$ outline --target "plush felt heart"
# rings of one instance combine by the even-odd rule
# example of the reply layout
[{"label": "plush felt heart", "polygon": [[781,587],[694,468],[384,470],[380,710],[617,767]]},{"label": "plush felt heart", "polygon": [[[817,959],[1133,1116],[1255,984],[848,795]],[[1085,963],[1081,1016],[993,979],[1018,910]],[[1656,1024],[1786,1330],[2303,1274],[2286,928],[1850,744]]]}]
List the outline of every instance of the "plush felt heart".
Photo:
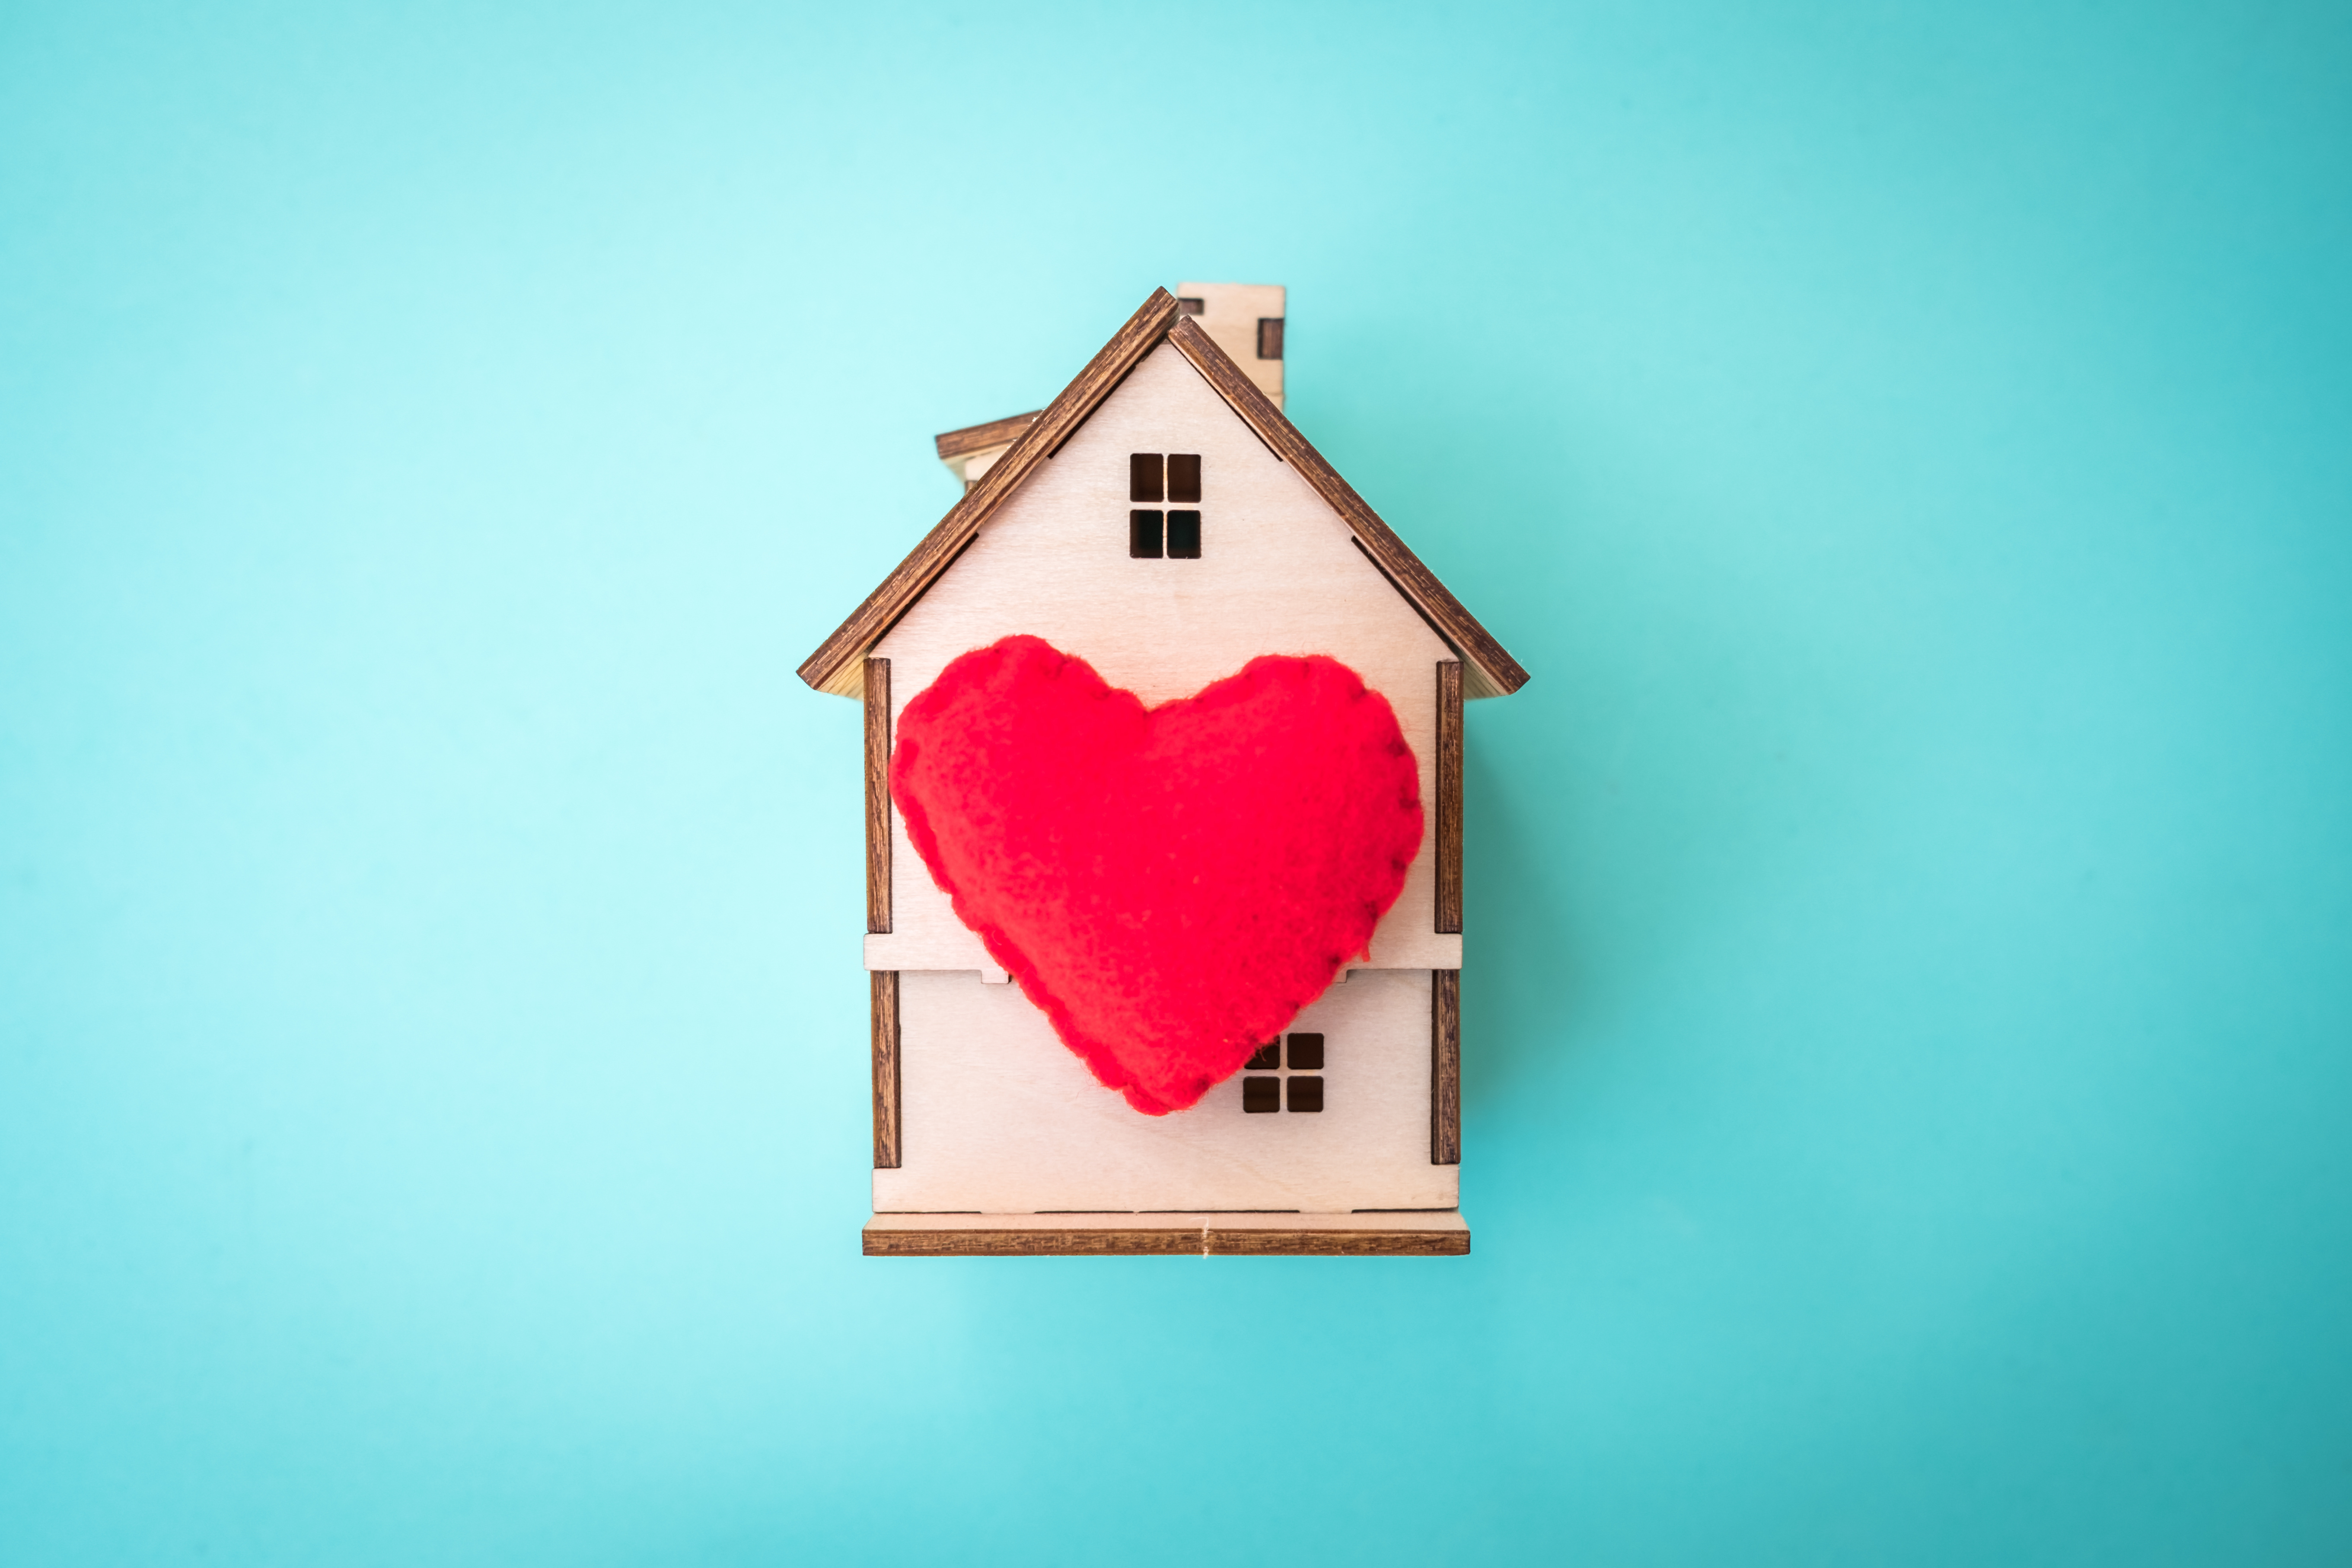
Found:
[{"label": "plush felt heart", "polygon": [[1377,922],[1395,900],[1424,831],[1416,761],[1386,700],[1331,658],[1263,657],[1192,697],[1147,710],[1134,693],[1109,688],[1088,665],[1033,637],[1012,637],[959,658],[902,712],[889,784],[916,849],[955,910],[1101,1081],[1154,1116],[1191,1106],[1325,990],[1347,959],[1365,952]]}]

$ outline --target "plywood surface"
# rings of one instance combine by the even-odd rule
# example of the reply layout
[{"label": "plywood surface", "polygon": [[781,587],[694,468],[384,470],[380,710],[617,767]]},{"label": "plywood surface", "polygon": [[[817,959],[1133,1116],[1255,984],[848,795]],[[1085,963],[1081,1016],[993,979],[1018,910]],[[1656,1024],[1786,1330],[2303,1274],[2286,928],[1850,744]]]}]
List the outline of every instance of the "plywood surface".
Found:
[{"label": "plywood surface", "polygon": [[1157,291],[983,474],[975,456],[962,471],[978,474],[966,495],[800,667],[801,679],[820,690],[855,696],[858,687],[857,662],[956,561],[980,530],[1070,442],[1144,359],[1160,347],[1173,347],[1218,394],[1240,422],[1343,519],[1369,562],[1466,659],[1465,697],[1513,692],[1528,675],[1282,414],[1277,405],[1193,317],[1178,317],[1176,300],[1163,290]]},{"label": "plywood surface", "polygon": [[[1378,968],[1459,968],[1460,936],[1433,929],[1439,854],[1438,693],[1431,671],[1453,653],[1356,545],[1349,527],[1291,466],[1276,459],[1179,353],[1165,345],[1151,351],[1066,445],[987,521],[964,554],[875,647],[890,663],[891,701],[899,711],[956,656],[1014,632],[1041,636],[1151,704],[1191,694],[1263,654],[1327,653],[1349,665],[1389,700],[1419,762],[1426,831],[1399,900],[1376,931],[1367,963]],[[890,932],[867,941],[866,965],[879,969],[971,969],[990,963],[977,939],[962,927],[894,820]],[[1203,555],[1199,560],[1134,560],[1126,553],[1129,455],[1137,452],[1198,452],[1202,458]]]},{"label": "plywood surface", "polygon": [[870,1028],[873,1114],[873,1164],[877,1169],[896,1168],[901,1160],[901,1099],[899,997],[898,976],[893,973],[875,973],[870,975]]},{"label": "plywood surface", "polygon": [[1349,1214],[1341,1215],[1093,1213],[1027,1216],[875,1214],[863,1232],[864,1251],[870,1256],[1459,1256],[1470,1252],[1470,1228],[1456,1212]]},{"label": "plywood surface", "polygon": [[1269,448],[1339,515],[1377,570],[1432,624],[1440,627],[1466,660],[1465,697],[1505,695],[1525,684],[1528,675],[1371,508],[1192,319],[1181,319],[1170,329],[1167,342],[1187,359]]},{"label": "plywood surface", "polygon": [[1458,1166],[1461,1157],[1460,1099],[1459,973],[1440,971],[1433,974],[1430,1025],[1430,1161],[1437,1166]]},{"label": "plywood surface", "polygon": [[895,813],[887,788],[894,711],[890,700],[889,661],[886,658],[866,658],[864,667],[864,791],[868,933],[887,933],[892,930],[891,876],[893,847],[890,820]]},{"label": "plywood surface", "polygon": [[1189,318],[1217,344],[1277,408],[1285,405],[1286,364],[1282,358],[1258,358],[1260,321],[1286,319],[1286,289],[1282,285],[1187,282],[1176,288],[1178,299],[1199,299],[1206,309]]},{"label": "plywood surface", "polygon": [[980,526],[1049,454],[1059,447],[1143,355],[1161,342],[1177,311],[1174,297],[1158,289],[1053,402],[1028,425],[1003,456],[800,667],[801,679],[820,690],[856,696],[861,684],[860,661],[878,638],[959,556]]},{"label": "plywood surface", "polygon": [[1426,971],[1359,971],[1303,1011],[1292,1027],[1325,1035],[1324,1110],[1255,1115],[1243,1110],[1243,1073],[1215,1087],[1193,1108],[1164,1117],[1145,1117],[1097,1083],[1016,986],[982,984],[976,973],[919,972],[899,974],[902,1164],[873,1175],[877,1211],[1022,1213],[1181,1208],[1343,1213],[1358,1208],[1450,1209],[1457,1204],[1458,1168],[1430,1163],[1432,975]]}]

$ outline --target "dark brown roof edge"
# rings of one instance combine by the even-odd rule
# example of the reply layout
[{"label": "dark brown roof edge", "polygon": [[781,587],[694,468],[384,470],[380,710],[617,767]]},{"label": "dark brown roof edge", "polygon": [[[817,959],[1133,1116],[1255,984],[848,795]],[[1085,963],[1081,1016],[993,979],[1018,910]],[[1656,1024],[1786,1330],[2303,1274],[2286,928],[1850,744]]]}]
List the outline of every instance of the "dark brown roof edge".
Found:
[{"label": "dark brown roof edge", "polygon": [[816,689],[854,697],[862,690],[862,658],[966,546],[985,521],[1163,338],[1176,347],[1279,458],[1290,463],[1347,522],[1378,570],[1470,664],[1470,695],[1507,695],[1524,686],[1529,676],[1192,320],[1178,316],[1176,300],[1163,288],[1158,289],[1046,409],[1031,418],[1012,447],[846,620],[798,668],[801,679]]},{"label": "dark brown roof edge", "polygon": [[1526,684],[1530,677],[1237,365],[1192,318],[1180,318],[1168,335],[1171,342],[1283,460],[1289,462],[1349,526],[1376,566],[1445,640],[1459,649],[1495,695],[1508,695]]},{"label": "dark brown roof edge", "polygon": [[862,656],[916,600],[977,531],[980,526],[1164,336],[1177,311],[1176,300],[1165,289],[1158,289],[1053,402],[1032,421],[1006,452],[835,632],[799,668],[800,678],[814,689],[849,697],[862,691]]},{"label": "dark brown roof edge", "polygon": [[934,437],[937,456],[943,460],[1009,443],[1039,416],[1041,411],[1034,411],[940,434]]}]

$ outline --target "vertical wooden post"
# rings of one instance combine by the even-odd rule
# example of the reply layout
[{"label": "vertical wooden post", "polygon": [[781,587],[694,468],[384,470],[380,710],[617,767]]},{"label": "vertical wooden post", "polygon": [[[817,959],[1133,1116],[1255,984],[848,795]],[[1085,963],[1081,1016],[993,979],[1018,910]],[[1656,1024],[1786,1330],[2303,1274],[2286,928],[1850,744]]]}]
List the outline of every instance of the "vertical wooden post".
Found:
[{"label": "vertical wooden post", "polygon": [[869,933],[888,933],[892,929],[890,805],[887,784],[891,723],[888,658],[868,658],[864,663],[866,861]]},{"label": "vertical wooden post", "polygon": [[1436,663],[1437,700],[1435,931],[1459,934],[1463,929],[1463,671],[1459,660]]},{"label": "vertical wooden post", "polygon": [[1459,970],[1433,971],[1431,1084],[1431,1163],[1435,1164],[1459,1164],[1461,1158],[1459,1070]]},{"label": "vertical wooden post", "polygon": [[899,1019],[899,976],[897,972],[878,971],[870,973],[874,1138],[874,1168],[895,1169],[901,1165]]}]

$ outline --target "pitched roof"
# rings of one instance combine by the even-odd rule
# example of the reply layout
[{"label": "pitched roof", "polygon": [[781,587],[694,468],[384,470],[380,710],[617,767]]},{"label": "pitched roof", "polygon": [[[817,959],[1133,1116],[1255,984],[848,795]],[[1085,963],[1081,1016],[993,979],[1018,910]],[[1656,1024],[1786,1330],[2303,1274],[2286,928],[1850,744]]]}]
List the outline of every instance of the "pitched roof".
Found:
[{"label": "pitched roof", "polygon": [[1008,444],[1038,417],[1041,411],[1034,411],[940,434],[934,438],[937,455],[943,460]]},{"label": "pitched roof", "polygon": [[799,667],[799,676],[813,688],[848,697],[862,692],[862,658],[969,544],[981,528],[1041,463],[1052,457],[1150,351],[1164,341],[1182,354],[1280,460],[1289,463],[1347,523],[1362,552],[1465,662],[1465,696],[1507,695],[1527,683],[1528,674],[1193,321],[1179,314],[1176,298],[1160,288],[1048,406],[1030,420],[1013,445],[841,626]]}]

